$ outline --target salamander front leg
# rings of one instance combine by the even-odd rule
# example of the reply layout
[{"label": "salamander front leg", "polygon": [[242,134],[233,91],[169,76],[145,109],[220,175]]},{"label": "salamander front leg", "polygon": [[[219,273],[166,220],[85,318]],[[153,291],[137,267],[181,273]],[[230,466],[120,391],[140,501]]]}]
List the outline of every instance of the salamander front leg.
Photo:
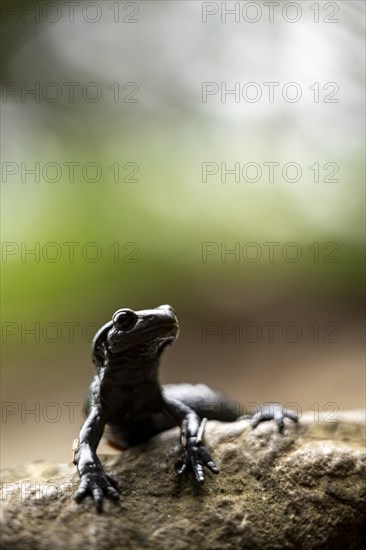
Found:
[{"label": "salamander front leg", "polygon": [[201,422],[196,412],[185,404],[177,400],[168,400],[166,409],[181,425],[181,441],[184,451],[180,459],[182,464],[178,471],[179,474],[183,474],[187,469],[192,469],[194,473],[196,480],[201,483],[205,480],[204,471],[204,466],[212,472],[216,474],[220,472],[203,442],[204,431],[207,420],[205,417]]},{"label": "salamander front leg", "polygon": [[203,443],[203,434],[207,419],[204,417],[200,425],[196,436],[188,436],[188,428],[183,423],[181,438],[183,446],[185,450],[181,457],[182,465],[178,472],[181,475],[188,467],[192,467],[197,481],[202,483],[204,480],[204,466],[206,467],[215,474],[219,473],[219,470],[215,463],[212,459],[207,449]]},{"label": "salamander front leg", "polygon": [[78,489],[74,496],[76,502],[81,502],[88,494],[92,497],[94,501],[96,509],[99,513],[102,509],[102,502],[105,495],[117,501],[119,496],[110,478],[104,473],[102,465],[96,453],[97,447],[103,432],[105,421],[101,412],[97,407],[94,407],[83,425],[80,432],[78,443],[75,454],[74,462],[77,466],[80,476],[80,481]]}]

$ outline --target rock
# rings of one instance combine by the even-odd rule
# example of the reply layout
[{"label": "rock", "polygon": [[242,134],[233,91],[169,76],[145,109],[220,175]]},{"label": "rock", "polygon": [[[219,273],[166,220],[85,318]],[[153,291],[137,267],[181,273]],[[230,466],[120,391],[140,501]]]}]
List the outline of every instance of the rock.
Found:
[{"label": "rock", "polygon": [[73,500],[72,495],[77,486],[78,478],[73,465],[36,462],[14,470],[2,471],[2,548],[16,550],[77,550],[90,549],[203,550],[324,549],[361,549],[366,543],[366,456],[364,442],[365,415],[360,411],[338,413],[337,422],[328,422],[324,415],[315,424],[313,412],[303,415],[300,427],[286,423],[285,435],[278,434],[273,423],[264,423],[253,431],[246,421],[230,424],[209,421],[206,430],[206,443],[221,470],[217,477],[207,472],[206,482],[198,487],[190,474],[180,479],[176,473],[176,459],[179,455],[178,428],[161,434],[146,444],[130,449],[119,455],[101,457],[105,470],[119,481],[121,499],[119,505],[106,499],[103,513],[97,515],[90,497],[78,505]]}]

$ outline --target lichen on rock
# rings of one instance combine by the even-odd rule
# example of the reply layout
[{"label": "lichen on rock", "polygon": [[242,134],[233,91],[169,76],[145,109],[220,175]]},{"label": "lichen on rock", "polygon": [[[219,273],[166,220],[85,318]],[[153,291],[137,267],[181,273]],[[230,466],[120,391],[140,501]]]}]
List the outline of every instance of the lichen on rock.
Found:
[{"label": "lichen on rock", "polygon": [[118,481],[120,493],[120,504],[105,500],[103,514],[97,514],[89,497],[79,505],[73,501],[73,494],[79,481],[73,464],[55,464],[35,462],[16,469],[2,472],[1,548],[16,550],[142,549],[151,550],[202,550],[329,549],[356,550],[366,546],[366,487],[365,414],[359,411],[338,414],[337,422],[327,422],[323,415],[316,423],[311,413],[304,414],[298,427],[288,423],[283,434],[279,434],[272,423],[265,423],[252,430],[246,421],[229,424],[209,421],[206,431],[206,443],[220,469],[218,477],[207,472],[205,484],[197,485],[191,474],[179,478],[176,473],[176,460],[179,455],[178,428],[159,435],[146,444],[130,449],[117,456],[100,456],[105,470]]}]

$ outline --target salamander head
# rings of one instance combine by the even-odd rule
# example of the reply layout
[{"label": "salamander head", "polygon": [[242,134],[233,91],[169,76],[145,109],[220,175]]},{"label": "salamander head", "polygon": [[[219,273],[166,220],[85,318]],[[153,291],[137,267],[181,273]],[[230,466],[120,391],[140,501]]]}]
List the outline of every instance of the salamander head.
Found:
[{"label": "salamander head", "polygon": [[178,336],[179,328],[177,317],[173,308],[168,305],[163,305],[154,309],[137,311],[127,308],[120,309],[115,312],[112,318],[111,326],[106,335],[106,344],[109,351],[113,354],[119,354],[127,350],[135,347],[152,349],[155,347],[157,351],[161,351],[165,346],[174,342]]}]

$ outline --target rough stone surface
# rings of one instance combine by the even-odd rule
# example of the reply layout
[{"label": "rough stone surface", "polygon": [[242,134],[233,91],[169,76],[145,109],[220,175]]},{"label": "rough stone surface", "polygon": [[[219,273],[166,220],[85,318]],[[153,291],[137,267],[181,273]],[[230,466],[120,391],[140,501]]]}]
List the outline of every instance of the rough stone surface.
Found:
[{"label": "rough stone surface", "polygon": [[230,424],[209,421],[206,431],[206,443],[221,470],[218,476],[207,473],[206,482],[199,487],[189,475],[182,479],[176,475],[176,459],[179,454],[178,428],[161,434],[147,444],[129,450],[118,456],[101,456],[107,474],[111,473],[119,482],[121,498],[120,505],[105,500],[104,513],[97,515],[89,498],[78,505],[71,498],[78,481],[74,466],[37,462],[2,472],[2,524],[1,547],[5,550],[81,550],[85,549],[210,550],[317,549],[348,550],[366,548],[366,487],[365,414],[359,411],[338,414],[337,422],[327,422],[327,417],[321,417],[315,424],[312,412],[303,416],[299,427],[287,423],[284,435],[278,434],[273,423],[265,423],[253,431],[246,421]]}]

